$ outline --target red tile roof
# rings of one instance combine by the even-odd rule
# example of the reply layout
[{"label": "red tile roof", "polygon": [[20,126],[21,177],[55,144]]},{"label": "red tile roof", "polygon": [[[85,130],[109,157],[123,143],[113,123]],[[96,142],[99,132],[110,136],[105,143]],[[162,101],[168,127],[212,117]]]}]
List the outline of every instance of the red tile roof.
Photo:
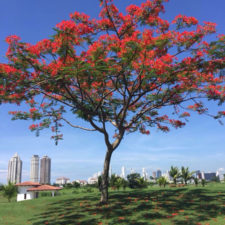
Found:
[{"label": "red tile roof", "polygon": [[17,182],[16,186],[40,186],[41,184],[37,182],[25,181],[26,182],[18,183]]},{"label": "red tile roof", "polygon": [[40,186],[27,189],[27,191],[48,191],[61,190],[62,188],[49,185],[40,185]]}]

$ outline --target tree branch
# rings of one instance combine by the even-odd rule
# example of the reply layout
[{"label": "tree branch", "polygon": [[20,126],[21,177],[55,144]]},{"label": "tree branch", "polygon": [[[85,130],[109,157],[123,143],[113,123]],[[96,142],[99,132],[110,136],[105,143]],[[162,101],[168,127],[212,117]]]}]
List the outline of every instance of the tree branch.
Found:
[{"label": "tree branch", "polygon": [[91,129],[76,125],[71,124],[67,119],[63,118],[60,118],[63,120],[72,127],[75,128],[84,129],[82,130],[91,131],[96,131],[96,129]]}]

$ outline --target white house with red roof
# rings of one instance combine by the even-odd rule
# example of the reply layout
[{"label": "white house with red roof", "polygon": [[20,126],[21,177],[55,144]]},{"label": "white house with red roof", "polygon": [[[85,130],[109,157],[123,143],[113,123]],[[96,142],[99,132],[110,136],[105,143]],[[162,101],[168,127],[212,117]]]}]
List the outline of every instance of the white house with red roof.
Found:
[{"label": "white house with red roof", "polygon": [[27,181],[25,182],[24,182],[16,184],[17,188],[18,186],[17,201],[22,201],[37,198],[40,191],[50,191],[52,192],[52,196],[54,196],[56,191],[63,189],[59,187],[55,187],[50,185],[42,185],[36,182],[33,182]]}]

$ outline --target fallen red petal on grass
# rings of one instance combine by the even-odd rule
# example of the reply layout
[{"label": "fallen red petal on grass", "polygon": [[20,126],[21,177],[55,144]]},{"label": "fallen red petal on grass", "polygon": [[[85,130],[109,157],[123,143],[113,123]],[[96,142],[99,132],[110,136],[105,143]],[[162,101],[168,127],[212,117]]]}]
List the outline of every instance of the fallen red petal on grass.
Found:
[{"label": "fallen red petal on grass", "polygon": [[122,217],[118,217],[118,220],[124,220],[126,218]]}]

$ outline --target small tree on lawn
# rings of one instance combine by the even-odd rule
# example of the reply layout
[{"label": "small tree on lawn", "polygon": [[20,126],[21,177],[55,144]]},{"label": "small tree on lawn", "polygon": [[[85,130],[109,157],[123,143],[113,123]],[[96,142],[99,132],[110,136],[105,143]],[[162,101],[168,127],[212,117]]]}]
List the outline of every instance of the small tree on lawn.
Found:
[{"label": "small tree on lawn", "polygon": [[157,182],[161,188],[162,185],[163,186],[165,187],[167,183],[167,179],[163,176],[159,177],[161,178],[158,178]]},{"label": "small tree on lawn", "polygon": [[138,180],[138,188],[146,188],[148,186],[148,182],[143,178],[145,177],[140,177]]},{"label": "small tree on lawn", "polygon": [[192,179],[193,177],[192,176],[194,172],[190,172],[188,167],[186,168],[182,166],[181,171],[180,178],[181,176],[184,182],[186,186],[187,185],[187,181]]},{"label": "small tree on lawn", "polygon": [[123,180],[121,177],[117,177],[115,184],[116,189],[119,190],[122,186],[122,181],[123,183],[122,179]]},{"label": "small tree on lawn", "polygon": [[139,173],[132,173],[127,175],[128,184],[130,188],[139,188],[139,180],[141,177]]},{"label": "small tree on lawn", "polygon": [[[138,132],[149,135],[152,126],[164,132],[169,132],[169,126],[179,128],[185,126],[185,118],[190,116],[189,110],[195,111],[201,114],[209,114],[202,99],[216,100],[221,105],[224,101],[224,74],[218,75],[219,70],[225,68],[224,57],[224,48],[225,36],[221,35],[212,42],[208,43],[204,37],[215,32],[215,23],[206,22],[202,25],[193,17],[179,15],[171,22],[161,18],[160,14],[164,11],[164,3],[168,0],[147,0],[139,6],[131,5],[126,8],[126,13],[121,13],[111,0],[100,0],[101,8],[100,17],[92,20],[87,14],[76,12],[71,14],[69,20],[65,20],[56,25],[55,34],[49,39],[44,39],[34,44],[22,42],[18,36],[14,35],[5,38],[9,46],[7,53],[8,63],[0,65],[0,102],[6,102],[19,104],[24,101],[31,108],[27,111],[22,110],[10,112],[14,119],[18,119],[39,121],[30,126],[31,131],[39,132],[45,128],[50,128],[56,133],[52,137],[56,142],[63,138],[59,128],[64,124],[88,131],[96,131],[101,133],[106,146],[106,152],[103,169],[101,192],[101,202],[106,203],[108,199],[108,174],[112,154],[119,146],[126,133]],[[221,111],[213,117],[217,119],[225,115],[225,111]],[[79,118],[87,123],[87,127],[79,126]],[[67,111],[73,114],[74,119],[69,120]],[[111,133],[113,127],[115,132]]]},{"label": "small tree on lawn", "polygon": [[81,186],[81,184],[75,181],[73,182],[72,183],[73,187],[76,188],[80,188]]},{"label": "small tree on lawn", "polygon": [[123,178],[120,179],[122,179],[121,183],[122,182],[123,191],[124,189],[125,191],[128,186],[128,181]]},{"label": "small tree on lawn", "polygon": [[196,188],[198,185],[199,181],[197,177],[195,177],[193,178]]},{"label": "small tree on lawn", "polygon": [[201,183],[203,187],[206,185],[206,180],[205,179],[201,179]]},{"label": "small tree on lawn", "polygon": [[3,196],[7,198],[9,202],[10,202],[13,197],[17,194],[17,188],[13,183],[9,182],[8,181],[8,185],[4,185],[2,190],[3,192]]},{"label": "small tree on lawn", "polygon": [[110,187],[115,188],[116,181],[118,177],[117,176],[116,174],[112,174],[109,180],[109,183]]},{"label": "small tree on lawn", "polygon": [[175,167],[171,166],[169,173],[169,174],[172,178],[173,179],[173,183],[176,185],[177,184],[177,180],[180,176],[180,173],[178,167]]}]

